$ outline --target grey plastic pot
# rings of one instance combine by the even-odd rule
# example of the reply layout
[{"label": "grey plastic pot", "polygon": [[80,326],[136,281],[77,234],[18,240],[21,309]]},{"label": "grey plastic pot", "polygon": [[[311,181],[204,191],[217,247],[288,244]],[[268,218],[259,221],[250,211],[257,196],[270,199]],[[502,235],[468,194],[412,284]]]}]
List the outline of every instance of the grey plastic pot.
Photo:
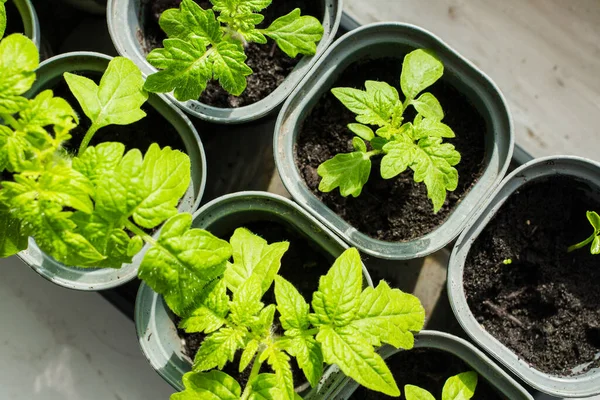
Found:
[{"label": "grey plastic pot", "polygon": [[[291,201],[283,197],[265,192],[240,192],[220,197],[206,204],[194,214],[193,227],[208,230],[217,236],[221,236],[249,222],[265,220],[278,222],[287,226],[312,242],[325,253],[330,255],[332,260],[341,254],[348,246],[329,230],[309,214]],[[177,390],[183,390],[182,376],[191,369],[192,360],[184,354],[184,347],[177,331],[173,316],[160,295],[156,293],[143,282],[138,292],[135,307],[135,323],[140,347],[151,365],[167,382]],[[329,380],[323,378],[319,387],[303,394],[305,399],[318,398],[318,394],[327,387]],[[366,285],[373,286],[368,272],[363,264],[363,273]],[[335,374],[338,368],[334,366],[326,370],[325,377]]]},{"label": "grey plastic pot", "polygon": [[7,1],[12,2],[17,9],[20,15],[23,24],[24,30],[24,34],[32,40],[35,44],[38,49],[40,49],[41,38],[41,34],[40,27],[38,19],[37,14],[31,0],[9,0]]},{"label": "grey plastic pot", "polygon": [[[434,35],[416,26],[399,23],[378,23],[364,26],[351,31],[335,42],[285,103],[277,121],[274,137],[274,151],[277,168],[283,183],[295,200],[346,241],[365,253],[382,259],[399,260],[423,257],[440,249],[458,236],[477,207],[503,177],[509,165],[514,145],[512,121],[504,98],[497,86],[481,71]],[[295,164],[295,146],[297,137],[304,121],[323,94],[330,90],[344,70],[352,64],[366,58],[400,57],[416,48],[433,49],[442,60],[445,66],[444,78],[466,95],[477,108],[487,123],[481,134],[486,136],[485,169],[480,179],[458,205],[445,222],[433,231],[420,238],[404,242],[388,242],[372,238],[354,228],[319,200],[305,184]]]},{"label": "grey plastic pot", "polygon": [[[453,335],[441,332],[424,330],[415,337],[415,348],[425,348],[438,350],[451,353],[462,360],[478,373],[480,380],[484,379],[502,395],[511,400],[533,400],[532,395],[483,353],[470,343]],[[339,385],[334,386],[325,398],[339,400],[349,399],[360,385],[353,380],[346,377],[341,379]],[[391,357],[401,351],[389,346],[383,346],[379,352],[384,359]]]},{"label": "grey plastic pot", "polygon": [[[324,13],[321,20],[325,30],[323,38],[318,44],[316,54],[311,57],[303,57],[296,67],[277,89],[264,99],[250,105],[238,108],[218,108],[203,104],[196,100],[192,100],[184,102],[177,101],[171,94],[168,95],[171,101],[191,115],[213,123],[236,124],[256,120],[276,110],[290,94],[332,42],[338,29],[342,11],[342,0],[319,0],[323,5]],[[108,0],[107,16],[110,34],[115,47],[120,55],[127,57],[134,61],[147,76],[158,71],[146,61],[145,54],[138,39],[141,29],[140,0]]]},{"label": "grey plastic pot", "polygon": [[99,15],[106,13],[106,0],[61,0],[65,3],[73,7],[86,12]]},{"label": "grey plastic pot", "polygon": [[[132,264],[125,264],[119,269],[104,268],[100,269],[68,267],[58,262],[41,251],[36,245],[34,240],[30,237],[28,249],[19,253],[19,257],[43,277],[58,285],[77,290],[92,291],[112,288],[128,282],[136,277],[138,267],[145,253],[147,246],[134,258]],[[147,103],[155,109],[175,127],[184,143],[185,149],[190,158],[192,167],[191,174],[191,183],[178,208],[182,212],[193,212],[198,208],[204,190],[206,178],[206,161],[203,147],[197,132],[187,117],[162,97],[155,95],[150,95]],[[42,63],[37,71],[37,80],[26,96],[31,97],[54,84],[61,79],[64,72],[104,72],[111,58],[103,54],[87,52],[73,52],[54,57]],[[103,134],[100,130],[98,135]]]},{"label": "grey plastic pot", "polygon": [[600,394],[600,368],[593,369],[583,374],[571,377],[561,377],[548,374],[537,370],[491,335],[478,323],[468,306],[463,287],[464,264],[473,243],[501,208],[511,194],[530,181],[557,176],[566,176],[585,182],[600,192],[600,164],[583,158],[570,156],[555,156],[533,160],[518,168],[509,175],[504,180],[469,223],[465,230],[458,239],[451,255],[448,271],[448,292],[452,309],[460,324],[471,338],[488,353],[502,363],[518,377],[534,388],[556,397],[586,397]]}]

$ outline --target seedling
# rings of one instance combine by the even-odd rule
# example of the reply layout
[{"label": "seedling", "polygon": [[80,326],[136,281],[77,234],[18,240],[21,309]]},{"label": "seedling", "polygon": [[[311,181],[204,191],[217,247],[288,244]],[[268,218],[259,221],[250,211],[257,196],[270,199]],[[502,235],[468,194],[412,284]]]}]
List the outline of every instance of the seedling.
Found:
[{"label": "seedling", "polygon": [[[315,388],[323,373],[323,364],[337,364],[344,373],[370,389],[398,397],[400,392],[389,369],[374,348],[386,343],[406,349],[412,348],[414,343],[413,332],[421,330],[424,323],[424,309],[416,297],[391,288],[383,281],[375,288],[369,287],[363,290],[362,264],[357,249],[349,249],[340,256],[326,275],[322,277],[309,305],[293,285],[278,274],[282,258],[289,246],[288,242],[270,243],[243,228],[236,229],[229,243],[215,238],[206,231],[191,228],[191,215],[180,214],[164,224],[157,246],[150,249],[141,264],[139,276],[164,298],[171,311],[183,318],[179,326],[189,333],[201,332],[207,335],[196,354],[192,371],[184,375],[185,391],[172,395],[171,400],[202,398],[210,393],[216,399],[297,399],[289,357],[295,357],[308,382]],[[251,370],[248,383],[244,389],[234,378],[220,371],[227,363],[232,362],[237,351],[242,351],[239,371]],[[275,304],[264,305],[261,299],[274,282]],[[278,335],[275,328],[276,310],[284,334]],[[269,365],[274,373],[260,373],[263,363]],[[196,246],[189,245],[197,237]],[[233,262],[228,261],[233,254]]]},{"label": "seedling", "polygon": [[591,243],[592,243],[590,250],[591,254],[596,255],[600,254],[600,217],[597,212],[591,211],[587,211],[586,215],[588,220],[592,226],[594,232],[588,238],[581,242],[571,246],[568,249],[568,253],[573,251],[584,247]]},{"label": "seedling", "polygon": [[316,43],[321,40],[324,30],[319,21],[312,16],[301,16],[301,9],[296,9],[288,14],[277,19],[265,30],[255,27],[265,19],[259,12],[271,4],[271,0],[211,0],[214,9],[204,10],[192,0],[183,0],[179,9],[169,9],[161,15],[159,23],[168,38],[163,41],[164,48],[153,50],[147,57],[148,62],[161,71],[149,76],[144,88],[151,92],[174,92],[175,98],[181,101],[198,99],[211,79],[218,80],[221,86],[232,95],[239,96],[247,86],[246,77],[254,72],[246,63],[245,49],[249,41],[266,45],[268,37],[274,40],[281,50],[290,57],[295,57],[299,54],[312,55],[316,54]]},{"label": "seedling", "polygon": [[[449,378],[445,383],[442,392],[441,400],[468,400],[472,398],[474,394],[478,379],[478,376],[476,372],[470,371],[472,372],[464,372]],[[411,385],[405,385],[405,396],[407,400],[435,400],[435,397],[428,391],[419,387]]]},{"label": "seedling", "polygon": [[[349,123],[348,128],[356,135],[352,141],[354,149],[351,153],[339,154],[321,164],[317,171],[322,178],[318,189],[324,192],[329,192],[339,187],[341,196],[359,196],[370,175],[372,157],[382,155],[380,174],[385,179],[392,179],[409,168],[413,170],[415,182],[424,182],[435,212],[439,211],[446,198],[446,192],[455,190],[458,183],[458,171],[453,167],[460,162],[461,156],[450,143],[443,143],[443,139],[456,136],[449,126],[441,122],[444,117],[444,113],[440,104],[433,94],[426,92],[417,97],[422,91],[437,81],[443,74],[443,63],[430,51],[419,49],[408,54],[404,59],[400,82],[400,86],[405,98],[401,102],[397,89],[384,82],[372,81],[365,81],[365,91],[352,88],[335,88],[331,91],[348,109],[356,114],[356,123]],[[405,122],[403,115],[407,108],[412,105],[416,109],[417,115],[412,122]],[[378,127],[375,131],[371,127]]]},{"label": "seedling", "polygon": [[35,45],[23,35],[13,34],[0,41],[0,118],[4,123],[0,128],[0,172],[5,180],[0,183],[0,255],[5,257],[27,248],[27,236],[32,236],[41,250],[65,265],[83,267],[107,267],[118,268],[124,263],[129,263],[142,246],[143,228],[152,229],[177,213],[176,205],[190,184],[190,162],[187,155],[166,147],[162,149],[153,143],[143,157],[139,150],[126,151],[122,143],[103,143],[94,147],[86,147],[96,130],[110,124],[124,124],[137,121],[145,115],[139,108],[146,99],[141,72],[131,61],[119,56],[111,61],[99,85],[84,77],[65,74],[66,79],[92,124],[77,157],[70,157],[62,147],[71,138],[70,131],[78,124],[78,118],[71,106],[62,98],[54,97],[52,90],[45,90],[30,100],[21,96],[34,84],[39,58]]}]

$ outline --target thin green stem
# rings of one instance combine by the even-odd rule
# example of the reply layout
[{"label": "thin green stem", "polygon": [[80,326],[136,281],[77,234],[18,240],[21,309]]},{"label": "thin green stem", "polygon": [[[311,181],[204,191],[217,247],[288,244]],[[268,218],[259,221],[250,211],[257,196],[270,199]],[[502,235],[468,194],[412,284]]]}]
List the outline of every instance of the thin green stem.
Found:
[{"label": "thin green stem", "polygon": [[125,227],[133,233],[141,237],[145,242],[150,244],[152,245],[156,245],[156,241],[153,238],[132,222],[128,220],[125,223]]},{"label": "thin green stem", "polygon": [[21,126],[18,122],[12,115],[8,114],[0,114],[0,118],[1,118],[7,123],[15,130],[19,130],[21,127]]},{"label": "thin green stem", "polygon": [[86,133],[82,142],[79,149],[78,154],[79,157],[83,155],[89,144],[94,135],[99,128],[96,124],[92,124]]},{"label": "thin green stem", "polygon": [[581,248],[584,247],[593,241],[596,235],[596,232],[594,232],[590,237],[583,241],[572,246],[568,247],[568,252],[572,252],[573,251]]},{"label": "thin green stem", "polygon": [[405,110],[408,106],[412,100],[411,98],[407,97],[403,103],[402,106],[403,104],[403,110]]},{"label": "thin green stem", "polygon": [[381,150],[373,150],[366,153],[368,157],[370,157],[381,154],[383,154],[385,153]]},{"label": "thin green stem", "polygon": [[255,357],[251,372],[250,374],[245,388],[240,399],[243,400],[247,400],[250,394],[251,383],[258,375],[263,362],[258,361],[264,351],[264,348],[261,349],[259,349]]}]

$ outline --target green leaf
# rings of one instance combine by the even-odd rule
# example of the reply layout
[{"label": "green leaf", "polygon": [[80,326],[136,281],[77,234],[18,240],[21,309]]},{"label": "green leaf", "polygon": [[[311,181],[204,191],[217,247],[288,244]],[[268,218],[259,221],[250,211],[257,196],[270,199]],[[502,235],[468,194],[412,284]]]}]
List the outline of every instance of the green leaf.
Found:
[{"label": "green leaf", "polygon": [[19,113],[19,123],[22,127],[21,129],[26,132],[37,132],[46,133],[45,127],[49,126],[68,127],[71,121],[79,122],[76,114],[72,107],[63,99],[59,97],[53,97],[53,90],[44,90],[33,99],[29,101],[28,107]]},{"label": "green leaf", "polygon": [[401,76],[401,90],[408,99],[413,99],[423,90],[435,83],[443,74],[444,67],[440,60],[430,51],[421,49],[417,49],[406,55],[404,59]]},{"label": "green leaf", "polygon": [[586,211],[586,216],[588,220],[594,229],[596,233],[600,233],[600,215],[597,213],[593,211]]},{"label": "green leaf", "polygon": [[274,318],[276,310],[276,306],[274,304],[270,304],[261,310],[257,318],[254,319],[249,325],[253,333],[260,336],[265,337],[270,336],[273,325]]},{"label": "green leaf", "polygon": [[380,166],[380,172],[383,179],[390,179],[398,175],[403,172],[414,163],[418,151],[413,142],[394,141],[386,144],[383,147],[384,152],[386,153],[382,159]]},{"label": "green leaf", "polygon": [[237,228],[230,240],[233,251],[233,257],[234,263],[229,265],[225,274],[225,279],[229,288],[232,292],[236,292],[253,273],[261,275],[261,295],[267,291],[271,284],[281,265],[281,259],[289,247],[289,243],[285,242],[274,243],[270,245],[263,239],[244,228]]},{"label": "green leaf", "polygon": [[144,256],[138,272],[139,277],[143,280],[156,292],[163,295],[170,309],[176,314],[183,317],[187,316],[199,302],[206,284],[224,272],[226,265],[226,261],[231,257],[231,246],[226,242],[203,230],[197,229],[190,229],[192,222],[192,215],[183,212],[171,218],[163,225],[157,244],[151,247]]},{"label": "green leaf", "polygon": [[3,258],[11,256],[27,248],[28,246],[28,237],[22,232],[20,220],[13,215],[9,210],[9,209],[0,203],[0,258]]},{"label": "green leaf", "polygon": [[350,123],[347,127],[354,133],[361,138],[367,141],[371,141],[375,136],[373,130],[369,127],[365,125],[357,123]]},{"label": "green leaf", "polygon": [[329,326],[322,326],[316,337],[317,341],[321,343],[325,362],[329,364],[337,364],[343,373],[369,389],[381,392],[390,396],[399,396],[400,392],[390,371],[384,361],[374,350],[372,346],[361,337],[355,334],[351,329],[343,328],[336,328]]},{"label": "green leaf", "polygon": [[352,140],[352,143],[355,150],[361,152],[367,152],[366,143],[362,139],[358,137],[354,137]]},{"label": "green leaf", "polygon": [[205,47],[211,44],[219,42],[222,36],[220,25],[216,19],[213,10],[209,9],[205,10],[192,0],[183,0],[180,5],[180,9],[169,9],[163,12],[159,20],[160,26],[169,38],[176,38],[185,41],[193,38],[201,40]]},{"label": "green leaf", "polygon": [[308,316],[310,308],[303,297],[295,287],[281,276],[275,276],[275,296],[282,326],[285,330],[296,329],[304,330],[309,328],[309,323]]},{"label": "green leaf", "polygon": [[358,310],[362,286],[362,265],[359,253],[355,248],[350,248],[340,255],[326,275],[320,278],[318,291],[313,294],[312,306],[315,314],[311,316],[311,322],[315,325],[323,325],[344,326],[354,319]]},{"label": "green leaf", "polygon": [[412,136],[414,140],[419,140],[423,138],[430,137],[447,138],[451,138],[455,137],[455,135],[451,128],[447,125],[441,122],[431,118],[424,118],[416,123],[412,132]]},{"label": "green leaf", "polygon": [[413,385],[405,385],[404,389],[405,393],[406,400],[435,400],[435,397],[431,393],[426,390]]},{"label": "green leaf", "polygon": [[260,374],[249,383],[250,387],[250,393],[249,400],[278,400],[283,398],[283,394],[278,386],[277,378],[275,374],[270,374],[264,373]]},{"label": "green leaf", "polygon": [[476,372],[471,371],[458,374],[448,379],[444,385],[442,393],[442,400],[468,400],[472,398],[474,394],[478,379],[478,376]]},{"label": "green leaf", "polygon": [[295,398],[294,386],[292,370],[290,364],[290,359],[288,355],[275,347],[271,346],[265,350],[263,357],[266,357],[267,362],[275,373],[278,388],[282,391],[284,400],[294,400]]},{"label": "green leaf", "polygon": [[92,121],[92,126],[98,129],[112,124],[119,125],[127,125],[135,122],[147,115],[140,108],[148,98],[148,94],[143,90],[144,79],[140,70],[131,60],[123,57],[115,57],[110,62],[98,86],[92,79],[66,72],[64,78],[73,94],[78,101],[87,117]]},{"label": "green leaf", "polygon": [[410,101],[411,103],[419,113],[423,115],[426,118],[430,118],[436,121],[441,121],[444,117],[444,113],[442,108],[439,102],[435,96],[430,93],[423,93],[418,99]]},{"label": "green leaf", "polygon": [[230,305],[231,311],[231,317],[234,322],[239,325],[247,326],[253,321],[255,316],[261,311],[264,305],[260,300],[262,296],[261,288],[262,278],[259,274],[253,274],[249,279],[244,282],[233,295],[233,300]]},{"label": "green leaf", "polygon": [[170,400],[239,400],[241,393],[241,388],[235,379],[223,372],[214,370],[209,372],[188,372],[183,377],[183,382],[185,389],[183,392],[172,394]]},{"label": "green leaf", "polygon": [[233,361],[234,356],[236,351],[244,346],[244,338],[247,333],[246,329],[242,327],[225,327],[207,336],[202,343],[195,357],[193,368],[194,371],[206,371],[214,368],[223,369],[226,363]]},{"label": "green leaf", "polygon": [[319,190],[323,192],[330,192],[338,187],[340,188],[340,194],[344,197],[351,195],[355,197],[359,196],[370,175],[371,165],[371,161],[368,154],[362,151],[352,152],[353,153],[339,154],[335,155],[332,159],[326,161],[320,165],[317,170],[318,175],[323,177],[319,185]]},{"label": "green leaf", "polygon": [[388,142],[389,141],[384,138],[380,137],[375,137],[370,143],[373,149],[376,150],[382,150],[383,148]]},{"label": "green leaf", "polygon": [[368,81],[365,83],[366,91],[350,88],[335,88],[331,90],[335,97],[339,99],[349,110],[357,114],[356,119],[358,123],[381,126],[385,126],[390,123],[395,107],[401,107],[396,89],[384,82]]},{"label": "green leaf", "polygon": [[177,150],[172,150],[169,146],[162,149],[155,143],[150,146],[143,160],[140,151],[136,149],[128,151],[116,167],[113,173],[100,180],[97,185],[96,199],[98,212],[109,220],[117,220],[133,216],[134,221],[139,225],[148,229],[152,229],[168,218],[177,214],[177,204],[189,186],[190,178],[190,161],[187,155]]},{"label": "green leaf", "polygon": [[300,335],[290,337],[285,348],[288,353],[296,358],[299,366],[303,371],[308,381],[312,387],[317,387],[323,373],[323,355],[320,344],[310,335],[304,333],[298,334]]},{"label": "green leaf", "polygon": [[252,361],[254,358],[260,345],[259,341],[255,339],[251,339],[245,347],[240,360],[239,371],[240,373],[244,371]]},{"label": "green leaf", "polygon": [[288,14],[277,19],[266,29],[261,31],[267,36],[275,40],[280,49],[290,57],[295,58],[298,54],[313,55],[316,53],[316,43],[320,41],[324,33],[324,29],[319,20],[311,16],[301,16],[301,12],[298,7]]},{"label": "green leaf", "polygon": [[358,333],[372,345],[378,347],[383,343],[387,343],[397,348],[411,349],[414,344],[413,332],[418,332],[423,328],[425,317],[425,311],[418,298],[410,294],[405,293],[397,289],[393,289],[382,280],[376,288],[369,287],[364,290],[360,296],[360,306],[355,318],[349,326],[356,329]]},{"label": "green leaf", "polygon": [[249,12],[260,11],[269,6],[272,2],[272,0],[242,0],[244,1],[236,0],[211,0],[212,5],[213,4],[215,11],[224,12],[236,12],[245,13]]},{"label": "green leaf", "polygon": [[4,4],[5,0],[0,0],[0,40],[3,36],[7,25],[7,21],[6,10]]},{"label": "green leaf", "polygon": [[593,241],[590,250],[591,254],[596,255],[600,254],[600,236],[596,236]]},{"label": "green leaf", "polygon": [[39,58],[38,51],[34,43],[28,38],[20,34],[12,34],[0,41],[0,113],[13,114],[27,107],[29,101],[21,95],[30,89],[35,80],[35,71],[39,64]]},{"label": "green leaf", "polygon": [[205,287],[199,299],[198,304],[199,304],[191,314],[180,322],[179,327],[184,329],[188,333],[200,332],[207,333],[211,333],[222,327],[226,322],[226,317],[229,310],[228,304],[229,300],[227,293],[227,288],[224,280],[219,279],[212,282]]},{"label": "green leaf", "polygon": [[213,49],[217,49],[211,54],[211,59],[213,63],[213,78],[219,81],[219,84],[228,92],[238,97],[246,88],[247,82],[245,77],[252,74],[252,69],[245,64],[246,56],[243,47],[240,43],[234,43],[225,41],[220,43]]},{"label": "green leaf", "polygon": [[107,142],[94,146],[88,147],[82,155],[78,157],[74,157],[72,163],[73,168],[85,176],[95,185],[106,176],[112,175],[122,158],[125,151],[125,147],[122,143],[112,142]]}]

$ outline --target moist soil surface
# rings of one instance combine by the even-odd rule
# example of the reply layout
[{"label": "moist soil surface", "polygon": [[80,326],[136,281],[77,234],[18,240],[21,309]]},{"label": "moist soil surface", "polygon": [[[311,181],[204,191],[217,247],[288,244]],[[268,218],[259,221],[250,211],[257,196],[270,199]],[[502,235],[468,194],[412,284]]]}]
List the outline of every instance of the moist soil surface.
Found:
[{"label": "moist soil surface", "polygon": [[[243,225],[252,232],[264,238],[269,244],[280,241],[288,241],[290,245],[289,249],[283,256],[279,274],[289,281],[293,283],[309,304],[312,299],[312,293],[317,290],[320,276],[326,274],[333,262],[331,258],[315,247],[306,239],[298,233],[279,223],[270,221],[258,221]],[[243,389],[248,381],[251,365],[243,372],[239,373],[238,369],[242,351],[238,351],[233,362],[227,363],[223,371],[236,379]],[[178,330],[180,337],[184,340],[186,354],[193,359],[206,335],[199,333],[189,334],[182,330]],[[295,385],[299,386],[307,380],[293,357],[291,361]],[[274,290],[272,286],[263,297],[262,301],[266,305],[275,303]],[[279,312],[275,312],[275,326],[277,334],[284,334],[279,324]],[[261,368],[261,372],[272,372],[266,362]],[[225,240],[229,240],[233,232],[220,236]]]},{"label": "moist soil surface", "polygon": [[[446,380],[454,375],[474,370],[463,361],[450,353],[428,348],[416,348],[409,351],[404,351],[397,353],[386,361],[402,394],[401,397],[391,397],[381,393],[372,391],[361,386],[353,393],[350,399],[357,400],[398,399],[404,400],[404,386],[408,384],[418,386],[430,392],[437,399],[441,399],[442,390]],[[489,383],[479,376],[473,400],[506,400]]]},{"label": "moist soil surface", "polygon": [[7,36],[14,33],[20,33],[24,34],[24,26],[19,12],[15,5],[10,0],[3,5],[5,5],[7,20],[7,24],[4,36]]},{"label": "moist soil surface", "polygon": [[[272,40],[268,38],[268,43],[264,44],[249,43],[245,52],[247,56],[246,64],[253,70],[253,74],[247,77],[247,87],[240,97],[231,95],[221,88],[217,81],[210,81],[206,89],[198,100],[205,104],[220,108],[237,108],[255,103],[265,98],[277,88],[291,72],[301,59],[301,55],[291,58],[281,51]],[[181,0],[142,0],[142,31],[137,34],[143,49],[147,54],[154,49],[162,46],[162,42],[166,37],[158,23],[161,13],[168,9],[179,7]],[[323,11],[321,2],[317,0],[277,0],[260,13],[266,17],[258,28],[266,28],[276,19],[287,14],[296,8],[300,8],[303,15],[310,15],[322,20]],[[212,8],[212,4],[205,0],[193,0],[205,9]]]},{"label": "moist soil surface", "polygon": [[[146,102],[141,108],[147,115],[138,122],[126,126],[112,125],[99,129],[94,136],[89,145],[93,146],[105,142],[119,142],[125,145],[126,151],[136,148],[145,153],[152,143],[158,143],[161,148],[167,146],[185,152],[185,147],[176,129],[157,111]],[[71,131],[72,138],[65,146],[69,152],[76,154],[86,132],[92,123],[83,112],[79,104],[69,89],[65,81],[62,79],[53,87],[54,95],[63,98],[73,107],[79,118],[79,125]],[[101,75],[95,74],[84,74],[89,78],[99,83]]]},{"label": "moist soil surface", "polygon": [[[551,179],[531,182],[513,194],[475,241],[466,260],[464,274],[464,289],[470,309],[484,329],[538,370],[557,375],[572,375],[582,370],[572,371],[575,367],[592,362],[592,366],[599,367],[600,361],[594,359],[600,352],[600,293],[597,288],[600,277],[600,256],[591,256],[589,247],[568,253],[566,248],[587,238],[594,231],[586,217],[586,210],[600,210],[600,193],[592,193],[588,187],[571,178],[555,177]],[[510,258],[513,263],[506,265],[502,262]]]},{"label": "moist soil surface", "polygon": [[[426,90],[436,95],[445,112],[444,122],[454,130],[456,137],[444,141],[454,145],[462,157],[461,162],[456,166],[459,176],[458,188],[453,192],[448,192],[446,202],[437,214],[433,214],[433,205],[428,198],[425,183],[414,183],[413,172],[409,170],[392,179],[384,180],[379,173],[381,157],[373,157],[370,178],[358,198],[341,196],[338,188],[329,193],[319,192],[318,186],[321,179],[317,173],[318,166],[338,153],[352,152],[352,132],[347,128],[347,124],[354,122],[355,115],[347,109],[329,91],[319,100],[305,120],[299,133],[295,150],[297,168],[311,192],[328,207],[362,233],[380,240],[391,241],[407,241],[427,234],[443,223],[461,200],[478,180],[484,169],[486,123],[475,107],[455,88],[442,79]],[[339,78],[332,87],[352,87],[364,90],[364,81],[369,80],[384,81],[398,89],[402,59],[384,58],[375,60],[364,60],[351,65]],[[411,106],[405,113],[405,121],[412,121],[414,114]]]}]

